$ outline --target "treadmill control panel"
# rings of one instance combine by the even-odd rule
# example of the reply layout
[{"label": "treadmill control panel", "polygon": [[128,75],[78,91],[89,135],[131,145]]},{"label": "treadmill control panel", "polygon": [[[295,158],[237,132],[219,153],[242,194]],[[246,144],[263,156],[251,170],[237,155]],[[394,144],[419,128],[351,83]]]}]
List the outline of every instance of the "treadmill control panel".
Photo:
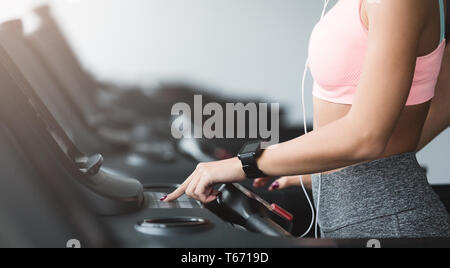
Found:
[{"label": "treadmill control panel", "polygon": [[164,209],[183,208],[201,208],[204,206],[199,202],[188,197],[188,196],[184,195],[175,201],[173,202],[164,202],[160,201],[163,197],[172,192],[177,188],[177,185],[172,185],[168,186],[162,185],[154,185],[145,187],[145,196],[147,200],[148,208]]}]

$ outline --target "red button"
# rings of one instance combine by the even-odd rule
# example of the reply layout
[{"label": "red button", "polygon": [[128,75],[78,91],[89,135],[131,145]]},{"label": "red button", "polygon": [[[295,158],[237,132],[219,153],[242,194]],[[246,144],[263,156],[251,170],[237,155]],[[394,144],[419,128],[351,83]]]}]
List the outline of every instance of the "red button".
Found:
[{"label": "red button", "polygon": [[272,204],[271,206],[272,210],[280,216],[288,220],[288,221],[292,221],[294,217],[292,214],[287,211],[276,204]]}]

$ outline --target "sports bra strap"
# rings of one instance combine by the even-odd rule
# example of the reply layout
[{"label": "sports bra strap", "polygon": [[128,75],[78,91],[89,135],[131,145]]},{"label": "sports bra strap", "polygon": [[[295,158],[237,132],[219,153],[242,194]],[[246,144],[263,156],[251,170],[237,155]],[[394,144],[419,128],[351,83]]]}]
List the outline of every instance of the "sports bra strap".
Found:
[{"label": "sports bra strap", "polygon": [[446,20],[445,11],[444,0],[439,0],[440,12],[440,16],[441,36],[440,34],[441,38],[440,40],[441,42],[445,39],[446,35]]}]

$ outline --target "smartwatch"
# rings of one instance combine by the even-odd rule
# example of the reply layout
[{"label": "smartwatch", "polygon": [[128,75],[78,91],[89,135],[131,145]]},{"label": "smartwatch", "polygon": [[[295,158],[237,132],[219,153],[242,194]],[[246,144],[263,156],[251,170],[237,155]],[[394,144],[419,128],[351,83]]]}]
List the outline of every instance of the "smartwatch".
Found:
[{"label": "smartwatch", "polygon": [[244,146],[239,153],[238,156],[242,164],[243,171],[245,172],[247,178],[251,179],[262,178],[267,176],[258,168],[257,164],[257,160],[261,155],[264,150],[261,147],[261,141],[256,141],[254,142],[250,142],[244,145]]}]

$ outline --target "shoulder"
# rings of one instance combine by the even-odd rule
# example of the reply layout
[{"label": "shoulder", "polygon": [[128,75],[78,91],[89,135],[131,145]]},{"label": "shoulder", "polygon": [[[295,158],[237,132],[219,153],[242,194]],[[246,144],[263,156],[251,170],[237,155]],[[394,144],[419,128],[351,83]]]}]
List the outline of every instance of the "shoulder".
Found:
[{"label": "shoulder", "polygon": [[369,22],[382,20],[386,23],[394,23],[416,25],[425,24],[434,4],[438,4],[438,0],[426,0],[428,1],[420,0],[394,0],[396,1],[388,0],[364,0],[364,6]]},{"label": "shoulder", "polygon": [[438,5],[438,0],[394,0],[363,0],[363,4],[365,13],[365,20],[367,21],[369,32],[376,33],[380,35],[397,35],[401,36],[406,35],[417,38],[424,30],[429,20],[433,7]]}]

